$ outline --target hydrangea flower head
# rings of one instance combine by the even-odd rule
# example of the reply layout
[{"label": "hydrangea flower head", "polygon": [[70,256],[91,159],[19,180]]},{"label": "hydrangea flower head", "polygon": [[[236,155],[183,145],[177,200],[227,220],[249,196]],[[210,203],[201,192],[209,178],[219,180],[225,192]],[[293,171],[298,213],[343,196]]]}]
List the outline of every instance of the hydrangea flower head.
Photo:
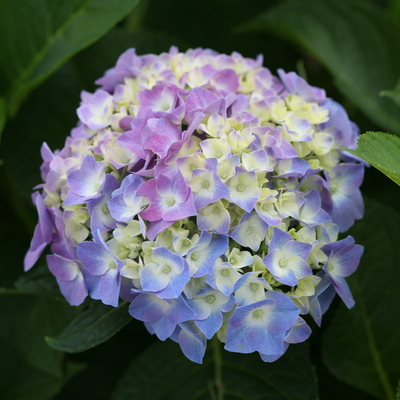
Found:
[{"label": "hydrangea flower head", "polygon": [[364,215],[360,188],[365,166],[339,149],[343,146],[355,148],[358,129],[349,119],[343,107],[325,95],[324,90],[313,87],[295,73],[279,70],[276,77],[263,65],[261,55],[255,60],[234,53],[229,56],[206,49],[189,50],[183,54],[173,47],[161,55],[137,56],[134,49],[128,49],[97,83],[100,87],[93,93],[83,91],[77,113],[79,120],[62,150],[53,152],[43,143],[42,183],[32,197],[40,218],[25,259],[25,271],[32,267],[49,244],[47,263],[67,301],[72,305],[80,305],[88,296],[116,308],[120,298],[130,302],[129,312],[132,317],[144,322],[147,329],[161,340],[172,339],[179,344],[184,354],[194,362],[201,363],[209,339],[215,337],[224,342],[226,351],[245,353],[258,352],[264,361],[273,362],[284,354],[289,345],[305,341],[312,331],[300,315],[310,314],[319,325],[336,292],[350,309],[355,303],[345,278],[357,270],[363,248],[350,237],[337,241],[338,233],[344,232]]}]

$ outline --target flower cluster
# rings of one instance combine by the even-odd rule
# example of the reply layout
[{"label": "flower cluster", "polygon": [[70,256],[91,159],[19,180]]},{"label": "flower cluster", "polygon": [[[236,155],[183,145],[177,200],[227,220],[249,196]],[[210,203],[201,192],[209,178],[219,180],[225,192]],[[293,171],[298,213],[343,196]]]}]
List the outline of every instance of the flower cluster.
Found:
[{"label": "flower cluster", "polygon": [[25,271],[33,266],[47,245],[51,244],[51,255],[47,255],[47,263],[58,282],[62,293],[71,305],[80,305],[88,295],[116,308],[120,298],[132,303],[128,311],[162,341],[168,338],[178,342],[185,356],[196,362],[202,361],[208,339],[216,335],[228,351],[243,353],[258,352],[263,360],[270,362],[280,357],[290,344],[305,341],[312,331],[301,316],[309,313],[318,325],[336,292],[350,309],[355,303],[345,279],[357,268],[363,249],[351,236],[337,241],[339,232],[344,232],[364,214],[360,189],[365,165],[339,147],[355,148],[358,131],[341,106],[293,72],[278,71],[279,79],[262,66],[262,57],[248,59],[235,52],[230,56],[199,48],[181,53],[173,46],[167,54],[138,56],[132,48],[121,55],[116,65],[95,83],[101,86],[95,93],[82,92],[80,106],[77,110],[79,121],[61,151],[52,152],[45,142],[41,150],[43,161],[41,171],[44,182],[32,196],[40,217],[25,262]]}]

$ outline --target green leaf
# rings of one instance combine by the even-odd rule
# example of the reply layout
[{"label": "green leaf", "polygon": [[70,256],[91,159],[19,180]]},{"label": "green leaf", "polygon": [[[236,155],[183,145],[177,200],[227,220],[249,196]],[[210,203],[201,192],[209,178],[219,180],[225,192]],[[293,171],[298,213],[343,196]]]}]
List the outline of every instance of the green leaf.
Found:
[{"label": "green leaf", "polygon": [[66,361],[63,353],[57,352],[49,348],[45,343],[44,336],[60,332],[77,313],[77,309],[63,303],[30,295],[18,295],[8,296],[3,294],[0,298],[0,352],[2,361],[0,365],[0,388],[1,398],[5,400],[39,400],[53,397],[61,388],[69,378],[75,374],[83,366],[75,364]]},{"label": "green leaf", "polygon": [[396,105],[400,107],[400,80],[399,80],[393,90],[385,90],[380,92],[380,95],[383,96],[387,96],[392,99],[395,103]]},{"label": "green leaf", "polygon": [[400,116],[398,108],[390,99],[378,95],[380,91],[393,87],[396,83],[400,69],[400,26],[382,10],[370,2],[354,0],[339,1],[335,0],[293,0],[283,2],[261,14],[258,18],[240,28],[249,31],[253,30],[272,31],[302,46],[324,65],[333,76],[338,89],[372,120],[387,130],[400,135]]},{"label": "green leaf", "polygon": [[46,337],[47,343],[54,349],[71,353],[75,353],[84,351],[94,347],[106,341],[132,320],[132,318],[128,312],[129,304],[123,300],[118,307],[107,306],[98,301],[94,301],[91,305],[68,326],[60,335],[53,337]]},{"label": "green leaf", "polygon": [[394,400],[395,389],[400,373],[400,317],[399,287],[400,277],[399,259],[400,255],[398,229],[400,222],[400,214],[386,205],[366,199],[366,214],[363,220],[357,223],[349,232],[357,242],[364,246],[364,253],[357,271],[347,279],[357,304],[349,311],[342,303],[324,335],[322,345],[322,356],[327,367],[336,377],[380,399]]},{"label": "green leaf", "polygon": [[396,136],[386,133],[367,132],[358,138],[357,147],[355,150],[349,149],[344,149],[363,159],[386,175],[400,186],[400,138]]},{"label": "green leaf", "polygon": [[139,1],[135,0],[72,0],[33,1],[21,0],[16,8],[14,0],[1,0],[0,5],[0,81],[1,93],[8,98],[8,106],[10,115],[14,115],[29,91],[40,83],[72,56],[98,39],[132,10]]},{"label": "green leaf", "polygon": [[187,400],[232,399],[252,400],[256,399],[287,400],[292,399],[313,400],[317,399],[316,378],[312,367],[309,362],[307,348],[305,344],[291,346],[286,354],[279,360],[271,364],[263,362],[258,354],[236,354],[227,352],[221,349],[222,345],[214,339],[208,344],[213,348],[208,350],[201,366],[188,360],[181,351],[178,344],[169,341],[162,343],[157,343],[144,351],[141,355],[133,360],[120,381],[111,400],[126,400],[130,399],[153,400],[170,400],[183,399]]}]

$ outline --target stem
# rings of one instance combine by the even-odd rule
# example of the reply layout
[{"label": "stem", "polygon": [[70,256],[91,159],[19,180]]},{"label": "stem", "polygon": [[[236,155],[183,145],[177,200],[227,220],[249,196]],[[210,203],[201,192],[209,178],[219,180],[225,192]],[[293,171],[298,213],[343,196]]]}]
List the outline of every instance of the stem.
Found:
[{"label": "stem", "polygon": [[214,361],[215,367],[215,385],[217,389],[217,399],[220,400],[224,400],[224,391],[222,377],[222,359],[221,344],[216,334],[215,334],[211,341],[212,341]]}]

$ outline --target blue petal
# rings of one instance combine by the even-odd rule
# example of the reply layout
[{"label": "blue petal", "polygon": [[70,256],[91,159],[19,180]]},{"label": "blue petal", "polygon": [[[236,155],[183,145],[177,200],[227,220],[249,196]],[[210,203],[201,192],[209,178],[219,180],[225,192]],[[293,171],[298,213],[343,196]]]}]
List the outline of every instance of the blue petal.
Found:
[{"label": "blue petal", "polygon": [[176,325],[177,324],[190,320],[196,316],[196,312],[190,308],[184,300],[182,296],[180,296],[176,299],[166,300],[167,305],[166,310],[166,314],[169,320]]},{"label": "blue petal", "polygon": [[133,318],[142,321],[146,322],[153,321],[163,316],[165,312],[165,301],[152,294],[141,294],[133,300],[129,308],[129,312]]},{"label": "blue petal", "polygon": [[254,323],[249,325],[247,331],[247,338],[250,345],[256,350],[263,354],[267,354],[272,355],[279,354],[283,353],[283,343],[285,336],[285,332],[271,332],[266,329],[262,323]]},{"label": "blue petal", "polygon": [[164,341],[171,336],[175,329],[176,325],[167,318],[168,317],[164,315],[159,318],[151,322],[150,322],[152,327],[154,330],[154,332],[160,340]]},{"label": "blue petal", "polygon": [[229,324],[227,329],[225,349],[232,352],[243,353],[251,353],[256,350],[249,344],[247,337],[247,326],[237,327],[232,326],[234,325]]},{"label": "blue petal", "polygon": [[201,365],[205,352],[207,342],[205,336],[201,332],[197,326],[195,326],[193,322],[187,322],[180,325],[182,329],[179,335],[179,343],[182,351],[188,359]]},{"label": "blue petal", "polygon": [[221,327],[223,322],[223,318],[221,312],[217,310],[212,313],[211,313],[209,317],[203,320],[195,320],[194,322],[205,335],[207,339],[211,339],[214,335]]}]

